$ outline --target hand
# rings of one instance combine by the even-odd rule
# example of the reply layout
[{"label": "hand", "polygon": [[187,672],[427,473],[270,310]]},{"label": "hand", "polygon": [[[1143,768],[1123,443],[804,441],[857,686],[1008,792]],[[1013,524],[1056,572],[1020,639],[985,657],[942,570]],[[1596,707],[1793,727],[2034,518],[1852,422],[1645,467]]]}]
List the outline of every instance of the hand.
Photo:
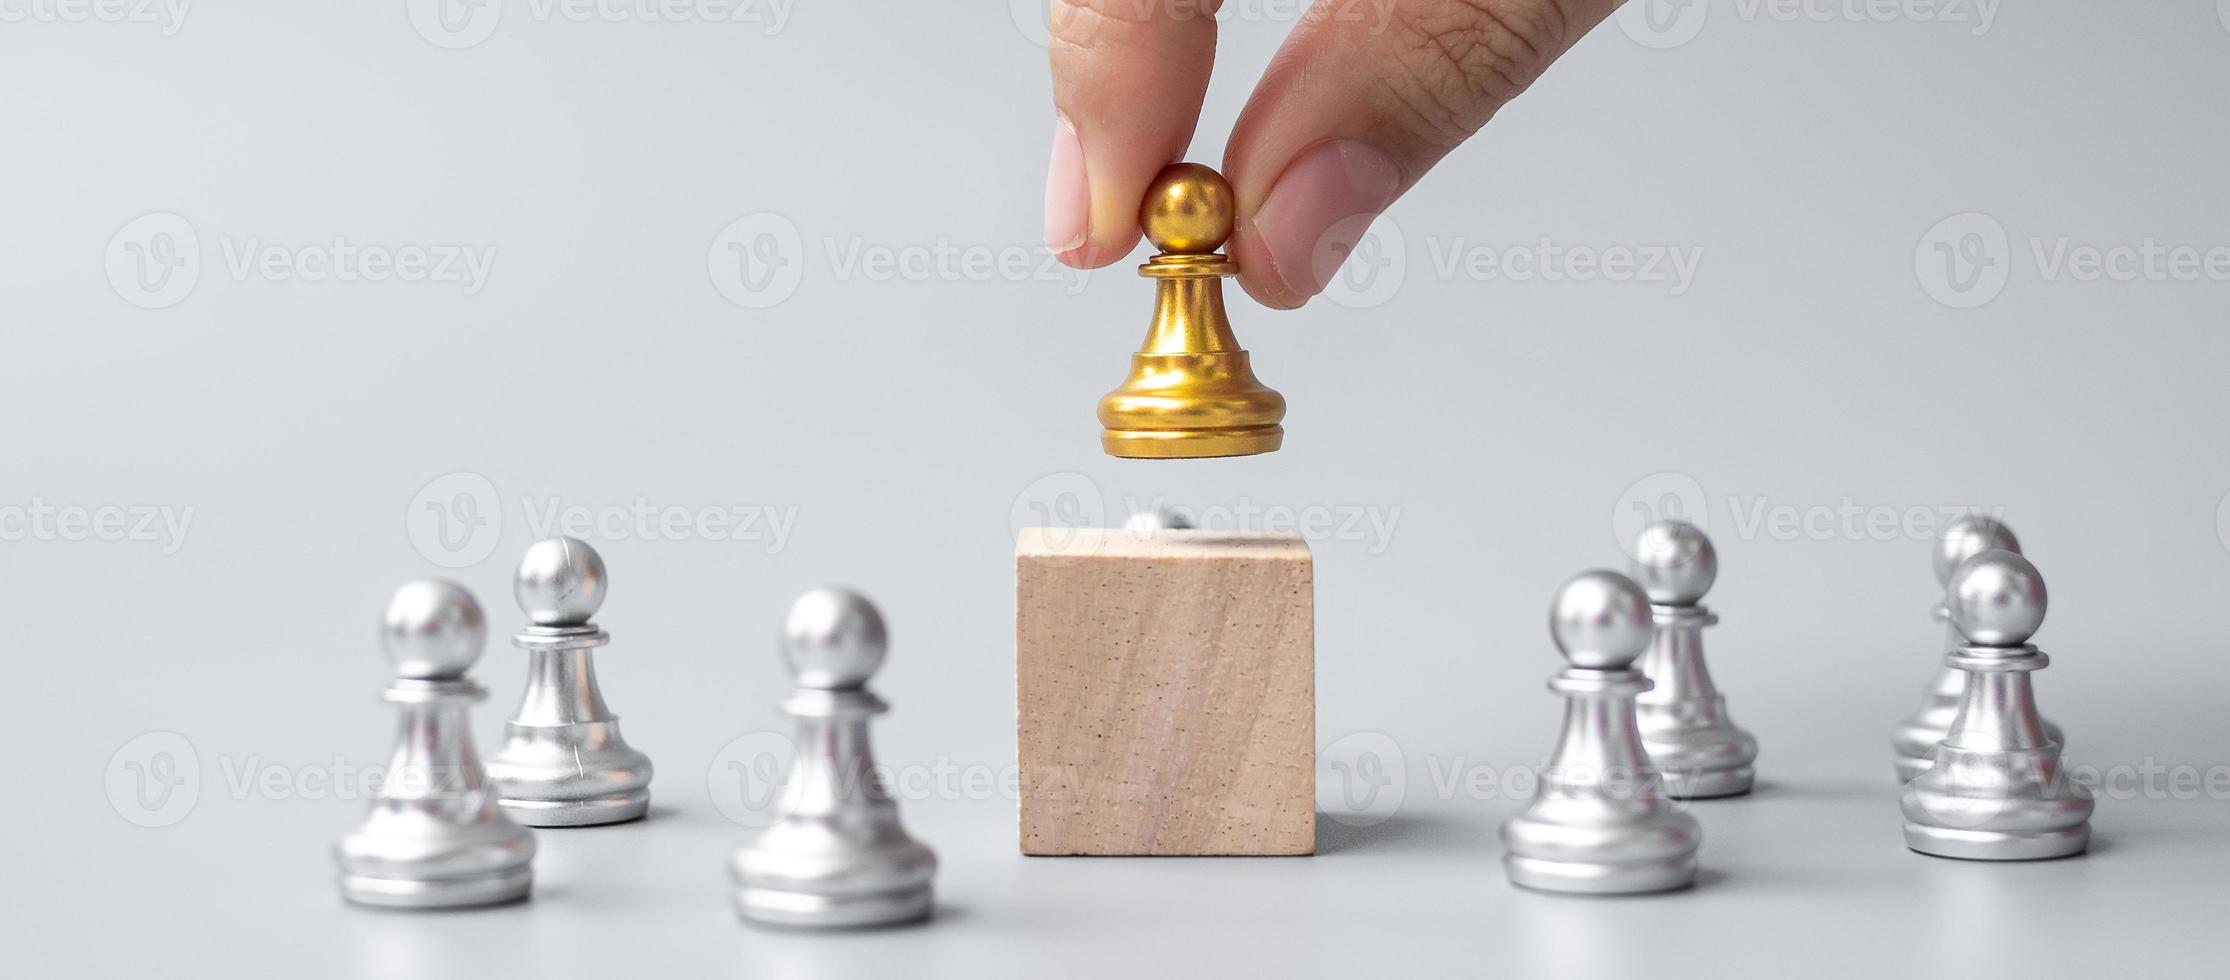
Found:
[{"label": "hand", "polygon": [[[1614,9],[1619,0],[1317,0],[1287,38],[1239,116],[1226,148],[1223,171],[1234,187],[1238,221],[1228,249],[1239,266],[1241,285],[1258,301],[1273,308],[1296,309],[1323,288],[1372,220]],[[1212,67],[1218,0],[1051,0],[1051,56],[1057,120],[1046,197],[1046,243],[1071,267],[1096,268],[1124,259],[1138,242],[1137,215],[1146,187],[1164,166],[1179,159],[1190,143]]]}]

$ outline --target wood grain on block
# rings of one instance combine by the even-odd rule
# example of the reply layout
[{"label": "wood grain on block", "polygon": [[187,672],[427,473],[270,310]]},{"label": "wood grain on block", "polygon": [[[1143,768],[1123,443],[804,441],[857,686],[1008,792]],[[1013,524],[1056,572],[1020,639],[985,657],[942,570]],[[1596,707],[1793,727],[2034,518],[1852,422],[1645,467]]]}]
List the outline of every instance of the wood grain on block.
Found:
[{"label": "wood grain on block", "polygon": [[1017,543],[1017,664],[1021,850],[1033,855],[1297,855],[1314,851],[1313,570],[1308,546],[1297,536],[1182,530],[1140,534],[1117,529],[1032,528],[1023,530]]}]

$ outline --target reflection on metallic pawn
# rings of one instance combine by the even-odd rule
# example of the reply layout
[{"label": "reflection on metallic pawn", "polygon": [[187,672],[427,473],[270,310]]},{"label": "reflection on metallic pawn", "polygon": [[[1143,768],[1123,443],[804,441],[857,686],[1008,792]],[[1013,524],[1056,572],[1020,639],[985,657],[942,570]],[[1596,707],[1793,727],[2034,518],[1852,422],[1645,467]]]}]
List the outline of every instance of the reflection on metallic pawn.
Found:
[{"label": "reflection on metallic pawn", "polygon": [[533,544],[526,553],[514,577],[514,595],[530,622],[511,642],[528,653],[528,681],[517,711],[507,722],[504,745],[489,759],[489,771],[501,790],[501,806],[519,823],[541,827],[601,825],[638,819],[647,812],[653,767],[647,756],[629,746],[621,736],[617,718],[605,704],[594,669],[591,651],[610,642],[609,633],[589,622],[603,602],[607,586],[606,567],[595,549],[575,538],[555,537]]},{"label": "reflection on metallic pawn", "polygon": [[1131,515],[1123,526],[1126,531],[1143,536],[1166,530],[1188,530],[1194,527],[1191,521],[1182,514],[1170,508],[1158,507]]},{"label": "reflection on metallic pawn", "polygon": [[[1944,604],[1935,605],[1934,618],[1945,621],[1945,639],[1934,676],[1920,706],[1893,730],[1892,743],[1899,782],[1908,782],[1930,766],[1933,750],[1948,732],[1956,716],[1965,684],[1965,673],[1940,660],[1965,642],[1955,626],[1949,623]],[[2006,524],[1987,516],[1967,515],[1948,524],[1937,540],[1931,560],[1940,589],[1948,586],[1952,570],[1971,556],[1990,549],[2021,553],[2017,538]],[[2064,734],[2049,719],[2044,723],[2048,737],[2065,745]]]},{"label": "reflection on metallic pawn", "polygon": [[382,697],[399,708],[400,721],[395,749],[364,821],[335,845],[340,890],[347,900],[367,905],[419,909],[485,905],[524,899],[530,890],[536,845],[531,833],[506,817],[498,808],[471,738],[470,704],[485,698],[487,692],[464,675],[481,654],[486,634],[481,608],[465,588],[447,581],[425,579],[397,590],[384,615],[383,644],[398,673]]},{"label": "reflection on metallic pawn", "polygon": [[1512,882],[1531,889],[1578,893],[1637,893],[1683,888],[1694,881],[1702,832],[1692,816],[1671,808],[1638,735],[1633,698],[1652,683],[1631,665],[1651,642],[1649,599],[1633,581],[1614,572],[1596,569],[1578,575],[1560,587],[1549,615],[1552,636],[1570,666],[1550,678],[1549,688],[1567,699],[1562,731],[1533,803],[1502,826],[1506,870]]},{"label": "reflection on metallic pawn", "polygon": [[1664,779],[1667,795],[1681,799],[1710,798],[1744,794],[1752,789],[1757,740],[1733,722],[1709,672],[1703,648],[1702,629],[1717,623],[1719,618],[1700,602],[1716,579],[1716,552],[1702,530],[1684,521],[1665,520],[1647,526],[1637,540],[1631,574],[1649,596],[1655,629],[1652,641],[1638,668],[1655,683],[1654,689],[1637,696],[1638,721],[1644,745]]},{"label": "reflection on metallic pawn", "polygon": [[1906,842],[1911,849],[1931,855],[1978,860],[2029,860],[2077,855],[2087,848],[2094,802],[2086,789],[2064,777],[2059,746],[2046,736],[2034,699],[2029,673],[2047,665],[2047,657],[2028,641],[2042,623],[2048,605],[2044,583],[2034,566],[2019,553],[1992,549],[1969,557],[1951,573],[1945,601],[1949,618],[1965,639],[1945,660],[1966,676],[1960,709],[1951,730],[1934,750],[1931,767],[1906,784],[1901,797]]},{"label": "reflection on metallic pawn", "polygon": [[802,595],[792,606],[783,633],[783,654],[798,687],[782,706],[796,722],[798,754],[785,783],[779,820],[734,855],[731,868],[738,911],[748,920],[788,926],[837,927],[881,925],[921,919],[931,911],[935,854],[907,834],[875,768],[868,722],[888,706],[864,686],[884,661],[888,639],[880,614],[868,600],[847,590],[819,589]]}]

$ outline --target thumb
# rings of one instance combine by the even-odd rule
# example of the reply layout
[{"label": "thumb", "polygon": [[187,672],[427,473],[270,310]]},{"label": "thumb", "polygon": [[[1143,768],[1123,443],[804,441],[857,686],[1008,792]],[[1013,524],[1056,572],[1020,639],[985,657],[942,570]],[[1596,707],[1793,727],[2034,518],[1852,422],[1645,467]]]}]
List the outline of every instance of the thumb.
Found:
[{"label": "thumb", "polygon": [[1231,246],[1245,290],[1272,308],[1297,308],[1323,289],[1374,218],[1530,84],[1586,31],[1609,15],[1619,0],[1331,0],[1314,4],[1286,40],[1242,112],[1226,149],[1226,172],[1235,189],[1239,218]]},{"label": "thumb", "polygon": [[1139,240],[1138,212],[1149,184],[1165,166],[1181,158],[1192,137],[1212,67],[1216,37],[1214,0],[1052,0],[1050,54],[1057,119],[1047,182],[1045,242],[1067,265],[1092,269],[1124,259]]}]

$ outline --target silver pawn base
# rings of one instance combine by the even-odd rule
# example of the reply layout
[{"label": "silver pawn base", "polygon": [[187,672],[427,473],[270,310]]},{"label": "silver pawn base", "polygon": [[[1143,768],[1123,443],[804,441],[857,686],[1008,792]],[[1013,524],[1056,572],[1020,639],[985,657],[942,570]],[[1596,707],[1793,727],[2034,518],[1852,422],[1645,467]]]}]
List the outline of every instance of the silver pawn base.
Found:
[{"label": "silver pawn base", "polygon": [[[1901,722],[1891,735],[1895,767],[1900,783],[1910,782],[1933,766],[1932,756],[1937,744],[1945,738],[1957,716],[1965,684],[1966,673],[1944,664],[1938,670],[1920,707]],[[2046,737],[2065,748],[2066,738],[2060,726],[2047,719],[2043,721]],[[1947,625],[1946,653],[1954,650],[1966,642],[1954,626]],[[1938,620],[1947,617],[1940,603],[1935,609]]]},{"label": "silver pawn base", "polygon": [[855,845],[830,835],[816,843],[798,839],[819,834],[792,827],[779,835],[773,830],[752,849],[738,855],[733,869],[738,882],[751,882],[734,888],[734,899],[739,915],[760,923],[795,927],[836,928],[894,925],[926,919],[932,911],[935,858],[929,849],[909,839],[887,842],[885,847],[866,852],[854,851]]},{"label": "silver pawn base", "polygon": [[2090,839],[2090,831],[2087,825],[2066,829],[2034,832],[1962,831],[1934,827],[1908,822],[1905,826],[1905,836],[1909,849],[1937,856],[1973,860],[2016,861],[2041,860],[2074,856],[2086,852]]},{"label": "silver pawn base", "polygon": [[485,639],[484,617],[476,601],[460,585],[436,580],[410,583],[394,594],[383,621],[383,643],[399,674],[381,696],[398,709],[398,732],[386,771],[362,822],[334,845],[339,890],[346,900],[363,905],[404,909],[434,909],[498,904],[526,899],[532,886],[531,862],[537,849],[533,835],[501,813],[473,742],[470,710],[487,692],[464,675],[479,656]]},{"label": "silver pawn base", "polygon": [[505,741],[488,761],[488,771],[500,789],[500,806],[513,820],[531,827],[577,827],[627,822],[647,815],[653,767],[649,758],[622,739],[617,717],[605,703],[594,669],[593,650],[610,642],[609,634],[591,622],[607,594],[607,568],[594,547],[576,539],[556,536],[531,545],[514,575],[514,595],[530,624],[513,637],[513,645],[528,653],[528,680],[518,708],[507,722]]},{"label": "silver pawn base", "polygon": [[2030,674],[2048,665],[2049,658],[2028,642],[2045,615],[2046,595],[2042,578],[2026,559],[2012,551],[1990,550],[1966,559],[1952,572],[1946,594],[1952,620],[1967,641],[1946,655],[1946,663],[1966,678],[1956,722],[1934,751],[1931,766],[1904,787],[1900,800],[1907,846],[1926,855],[1974,860],[2011,861],[2070,857],[2087,850],[2094,802],[2087,788],[2065,776],[2059,744],[2047,737],[2034,698]]},{"label": "silver pawn base", "polygon": [[1550,687],[1568,698],[1567,720],[1551,768],[1542,774],[1541,790],[1532,805],[1501,827],[1506,872],[1513,883],[1534,890],[1586,894],[1634,894],[1688,888],[1694,881],[1702,832],[1693,816],[1666,806],[1661,782],[1639,750],[1632,724],[1631,697],[1651,684],[1635,671],[1568,669],[1551,680]]},{"label": "silver pawn base", "polygon": [[486,694],[477,684],[464,679],[397,680],[384,697],[402,708],[401,738],[389,765],[389,774],[363,823],[335,846],[341,894],[353,903],[393,908],[430,909],[498,904],[526,899],[532,884],[531,861],[537,849],[531,834],[499,811],[471,743],[468,707]]},{"label": "silver pawn base", "polygon": [[1658,687],[1637,697],[1637,719],[1648,756],[1661,773],[1666,797],[1685,800],[1729,797],[1750,793],[1754,787],[1757,740],[1730,719],[1724,696],[1718,693],[1704,660],[1700,630],[1718,622],[1718,617],[1702,606],[1655,604],[1651,607],[1655,630],[1651,646],[1637,665]]},{"label": "silver pawn base", "polygon": [[[1931,767],[1906,785],[1900,804],[1905,814],[1904,835],[1909,848],[1923,854],[1971,860],[2020,861],[2069,857],[2086,851],[2091,837],[2088,819],[2096,805],[2085,789],[2061,776],[2058,745],[1970,749],[1946,743],[1939,746]],[[1990,691],[1991,701],[2026,702],[2027,677],[2001,674],[1977,677],[1978,686],[2003,689]],[[2020,666],[1992,666],[2006,673],[2042,667],[2043,654],[2035,654]]]},{"label": "silver pawn base", "polygon": [[800,690],[784,703],[784,711],[798,720],[800,753],[787,783],[781,819],[734,855],[731,865],[736,909],[746,919],[774,925],[835,928],[898,924],[918,920],[931,913],[936,858],[932,850],[911,838],[900,825],[896,808],[872,770],[865,720],[888,709],[880,699],[865,690]]},{"label": "silver pawn base", "polygon": [[1560,862],[1505,855],[1505,868],[1510,880],[1521,887],[1542,891],[1578,894],[1643,894],[1676,890],[1692,886],[1697,872],[1697,860],[1692,852],[1683,858],[1664,861],[1611,865],[1589,862]]},{"label": "silver pawn base", "polygon": [[609,642],[609,635],[595,626],[533,627],[523,630],[512,642],[530,653],[529,682],[517,714],[507,722],[505,742],[488,760],[488,771],[501,790],[500,807],[514,820],[529,827],[569,827],[603,825],[641,819],[648,811],[653,766],[648,756],[626,744],[599,691],[591,658],[593,648]]},{"label": "silver pawn base", "polygon": [[730,865],[735,906],[742,918],[759,923],[793,927],[838,928],[893,925],[923,919],[931,913],[936,854],[908,834],[875,766],[868,723],[888,706],[864,686],[886,657],[887,633],[879,614],[865,598],[843,590],[810,591],[795,602],[785,623],[783,653],[798,687],[782,706],[796,724],[798,752],[786,777],[778,820],[733,856]]},{"label": "silver pawn base", "polygon": [[648,812],[649,796],[647,789],[632,793],[595,799],[550,801],[502,800],[502,810],[516,822],[529,827],[569,827],[602,825],[627,822],[643,818]]},{"label": "silver pawn base", "polygon": [[339,879],[341,892],[347,901],[368,906],[413,909],[459,908],[505,904],[522,901],[530,894],[532,882],[531,868],[522,868],[476,876],[438,879],[391,878],[343,873]]}]

